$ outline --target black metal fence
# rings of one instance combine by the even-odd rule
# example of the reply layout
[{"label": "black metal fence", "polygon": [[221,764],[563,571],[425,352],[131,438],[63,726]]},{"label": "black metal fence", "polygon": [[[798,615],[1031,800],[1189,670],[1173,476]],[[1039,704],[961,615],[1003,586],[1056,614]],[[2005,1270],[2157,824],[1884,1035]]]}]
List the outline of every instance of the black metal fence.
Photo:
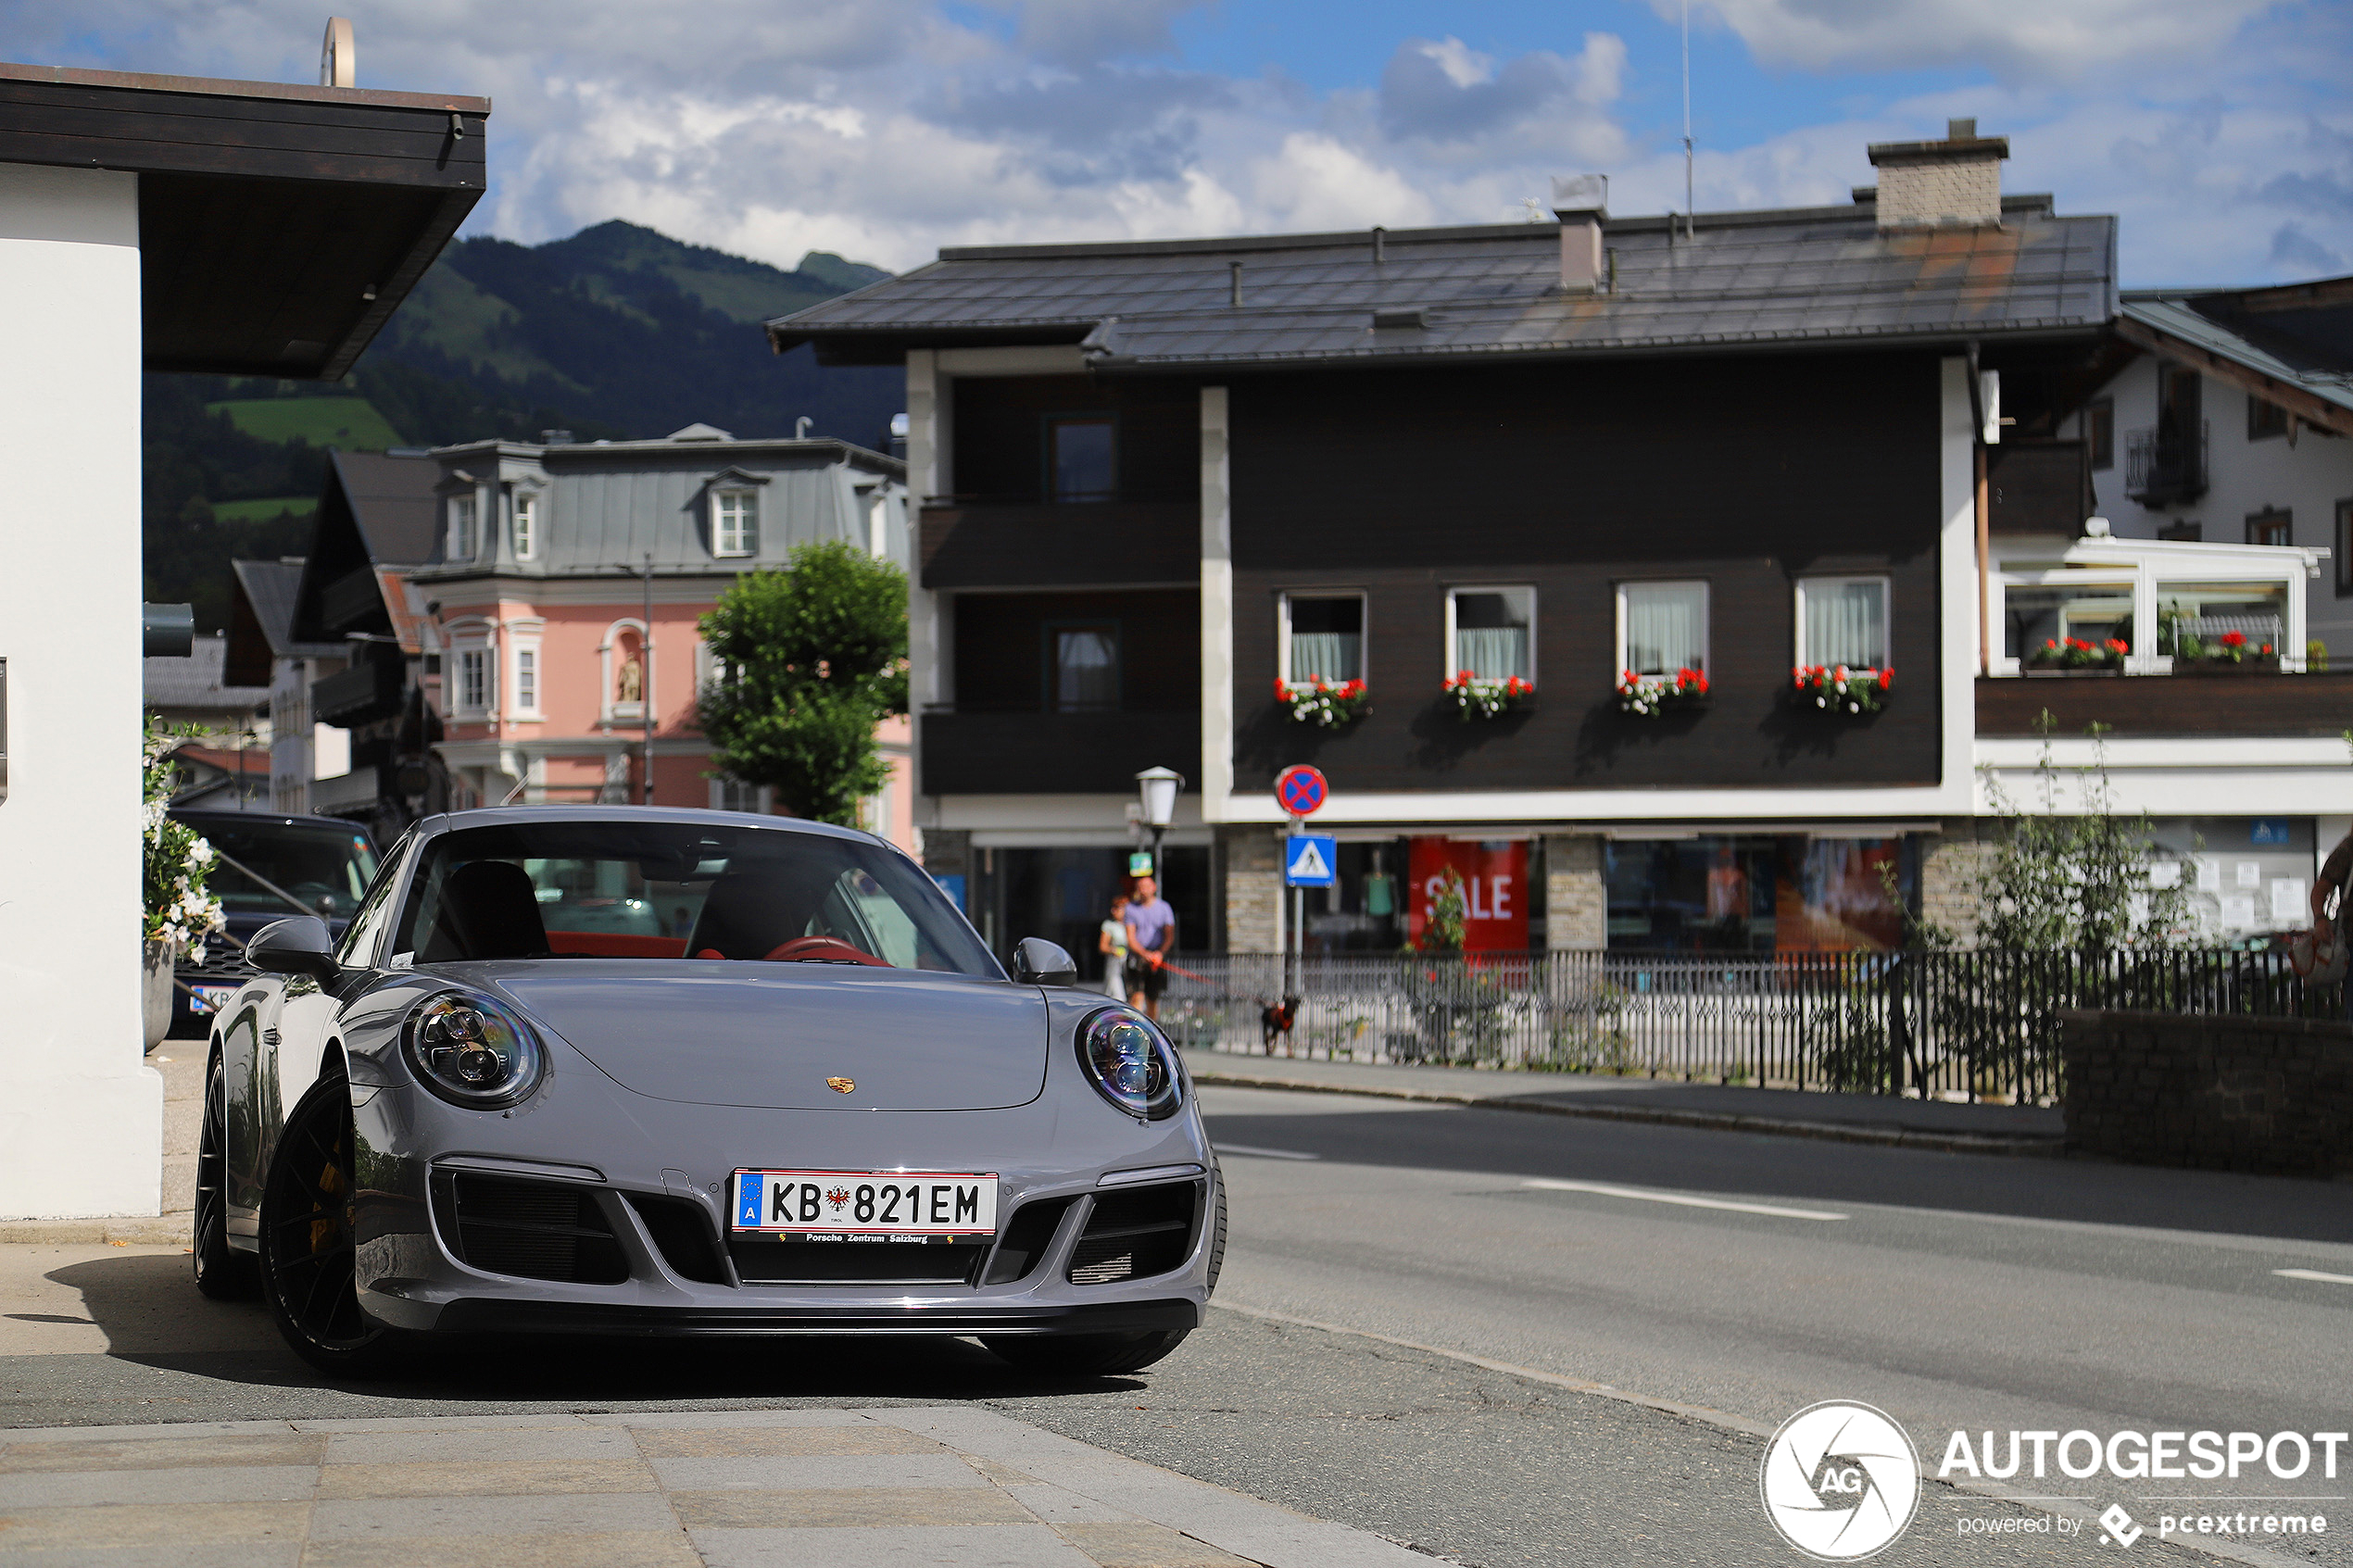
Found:
[{"label": "black metal fence", "polygon": [[[1354,955],[1294,960],[1272,954],[1181,955],[1161,1010],[1162,1023],[1186,1047],[1370,1061],[1420,1062],[1623,1074],[1807,1089],[2053,1103],[2060,1092],[2056,1012],[2074,1007],[2290,1017],[2338,1017],[2342,997],[2336,986],[2305,988],[2280,952],[2166,949],[2093,952],[1949,951],[1714,955],[1571,951],[1442,959]],[[1298,998],[1289,1033],[1276,1035],[1264,1012],[1288,996]]]}]

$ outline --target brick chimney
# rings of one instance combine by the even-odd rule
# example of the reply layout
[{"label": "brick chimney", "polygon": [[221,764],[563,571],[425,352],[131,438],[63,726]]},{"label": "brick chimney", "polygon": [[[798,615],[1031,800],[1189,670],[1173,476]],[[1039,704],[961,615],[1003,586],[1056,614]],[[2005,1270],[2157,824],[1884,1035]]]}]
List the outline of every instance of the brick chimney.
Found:
[{"label": "brick chimney", "polygon": [[1919,228],[1991,226],[2000,223],[2001,208],[1999,164],[2009,156],[2007,137],[1979,137],[1973,118],[1948,120],[1948,136],[1941,141],[1870,144],[1869,157],[1879,172],[1876,197],[1878,225],[1882,232]]},{"label": "brick chimney", "polygon": [[1604,266],[1603,226],[1606,220],[1607,176],[1600,174],[1553,178],[1553,206],[1560,223],[1560,287],[1565,291],[1592,293],[1601,286]]}]

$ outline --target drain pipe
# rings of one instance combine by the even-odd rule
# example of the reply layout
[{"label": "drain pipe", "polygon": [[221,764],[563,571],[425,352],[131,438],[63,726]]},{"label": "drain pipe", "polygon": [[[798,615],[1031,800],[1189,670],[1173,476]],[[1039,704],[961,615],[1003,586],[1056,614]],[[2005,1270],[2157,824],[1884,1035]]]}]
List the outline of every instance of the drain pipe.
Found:
[{"label": "drain pipe", "polygon": [[1974,521],[1979,615],[1980,675],[1990,675],[1990,533],[1988,468],[1984,436],[1986,423],[1979,344],[1973,340],[1967,345],[1967,372],[1972,417],[1972,440]]}]

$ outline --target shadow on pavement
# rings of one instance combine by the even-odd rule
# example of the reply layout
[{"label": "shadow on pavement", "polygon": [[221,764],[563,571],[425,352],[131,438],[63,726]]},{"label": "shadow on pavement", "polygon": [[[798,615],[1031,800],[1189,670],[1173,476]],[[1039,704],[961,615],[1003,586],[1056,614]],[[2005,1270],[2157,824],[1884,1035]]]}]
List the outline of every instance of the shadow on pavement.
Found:
[{"label": "shadow on pavement", "polygon": [[1953,1154],[1794,1137],[1566,1118],[1475,1107],[1284,1114],[1275,1092],[1227,1090],[1219,1098],[1248,1094],[1257,1102],[1247,1112],[1203,1104],[1214,1141],[1309,1153],[1332,1161],[1621,1183],[1757,1198],[1779,1197],[2104,1224],[2353,1244],[2353,1186],[2339,1182],[2120,1165],[2082,1159]]},{"label": "shadow on pavement", "polygon": [[76,1291],[107,1340],[107,1357],[145,1367],[257,1388],[339,1391],[385,1401],[426,1406],[601,1408],[610,1405],[719,1401],[772,1403],[779,1399],[848,1399],[940,1403],[1074,1393],[1098,1394],[1143,1386],[1130,1378],[1051,1379],[1019,1372],[971,1341],[924,1336],[808,1336],[692,1339],[475,1338],[423,1343],[416,1359],[397,1375],[362,1382],[331,1380],[292,1353],[259,1302],[216,1302],[197,1295],[184,1257],[129,1255],[69,1264],[44,1276]]}]

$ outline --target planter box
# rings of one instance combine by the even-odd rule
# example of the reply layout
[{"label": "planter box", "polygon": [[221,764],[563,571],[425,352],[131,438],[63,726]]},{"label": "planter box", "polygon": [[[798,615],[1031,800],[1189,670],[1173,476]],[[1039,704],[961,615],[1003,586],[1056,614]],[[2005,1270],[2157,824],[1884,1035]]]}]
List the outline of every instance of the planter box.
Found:
[{"label": "planter box", "polygon": [[2172,669],[2174,676],[2216,677],[2237,677],[2280,674],[2280,666],[2277,658],[2250,657],[2238,663],[2214,660],[2185,660],[2176,658]]},{"label": "planter box", "polygon": [[2028,668],[2020,671],[2026,678],[2036,679],[2083,677],[2119,677],[2124,672],[2119,668],[2080,668],[2076,669],[2052,668]]}]

